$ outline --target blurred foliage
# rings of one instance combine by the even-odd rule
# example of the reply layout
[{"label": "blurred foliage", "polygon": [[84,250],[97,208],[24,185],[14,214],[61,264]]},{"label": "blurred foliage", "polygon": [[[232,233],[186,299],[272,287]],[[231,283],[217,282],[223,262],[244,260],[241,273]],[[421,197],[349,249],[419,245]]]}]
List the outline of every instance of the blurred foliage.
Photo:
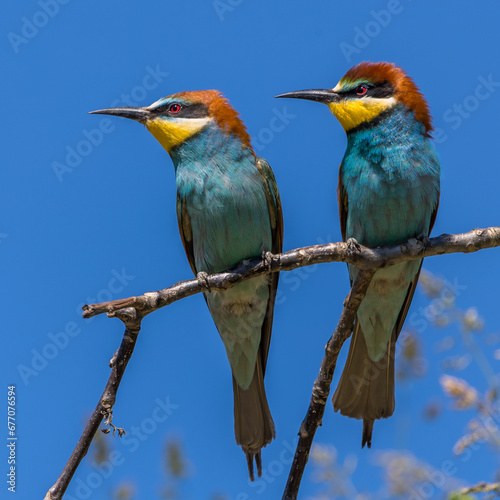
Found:
[{"label": "blurred foliage", "polygon": [[353,455],[346,458],[343,463],[339,463],[337,450],[333,445],[313,444],[310,455],[310,462],[313,467],[312,479],[323,486],[320,494],[313,499],[316,500],[328,500],[332,498],[339,499],[362,500],[368,500],[372,497],[367,494],[358,492],[352,481],[352,476],[357,466],[357,457]]},{"label": "blurred foliage", "polygon": [[166,477],[166,484],[162,487],[161,494],[161,498],[168,500],[180,500],[182,496],[181,490],[182,482],[190,476],[189,465],[184,455],[181,441],[177,438],[168,438],[165,444],[163,462],[164,460],[164,469]]},{"label": "blurred foliage", "polygon": [[399,381],[403,381],[424,376],[427,370],[427,361],[423,354],[421,343],[417,332],[410,330],[404,330],[401,334],[398,340],[398,354],[397,352],[398,361],[396,365],[396,376]]},{"label": "blurred foliage", "polygon": [[494,498],[500,496],[500,483],[488,483],[482,482],[477,485],[465,488],[458,492],[451,495],[449,500],[459,500],[474,499],[475,497],[470,495],[470,493],[484,493],[487,495],[483,498]]},{"label": "blurred foliage", "polygon": [[134,483],[128,482],[122,482],[114,489],[113,494],[113,498],[116,500],[133,500],[135,497],[136,488]]},{"label": "blurred foliage", "polygon": [[[110,451],[110,440],[108,440],[104,434],[97,431],[91,444],[91,452],[92,460],[95,464],[100,465],[104,463],[108,458]],[[88,420],[84,422],[85,426]]]},{"label": "blurred foliage", "polygon": [[314,444],[311,454],[311,464],[314,470],[313,479],[321,484],[321,491],[310,500],[350,499],[354,500],[405,499],[442,498],[443,492],[450,492],[460,486],[460,481],[454,478],[449,474],[431,466],[425,462],[418,459],[409,451],[391,450],[376,452],[372,464],[383,469],[383,485],[378,491],[359,492],[354,485],[353,478],[357,463],[356,457],[350,457],[340,465],[336,448],[330,445]]},{"label": "blurred foliage", "polygon": [[422,418],[427,421],[431,421],[439,417],[443,409],[442,404],[440,399],[437,398],[433,398],[424,406],[422,414]]}]

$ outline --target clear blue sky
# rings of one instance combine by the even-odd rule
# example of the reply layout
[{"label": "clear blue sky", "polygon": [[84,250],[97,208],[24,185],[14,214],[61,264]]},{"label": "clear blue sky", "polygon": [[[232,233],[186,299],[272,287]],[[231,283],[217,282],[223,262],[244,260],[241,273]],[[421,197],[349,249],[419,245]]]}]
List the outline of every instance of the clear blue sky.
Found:
[{"label": "clear blue sky", "polygon": [[[337,174],[346,144],[344,132],[325,106],[309,102],[273,99],[278,93],[307,88],[333,87],[349,67],[363,60],[387,60],[404,67],[427,97],[439,132],[436,145],[443,169],[441,204],[433,234],[464,232],[476,227],[499,225],[498,120],[500,109],[499,4],[395,0],[369,2],[293,1],[121,2],[29,0],[5,4],[1,18],[3,84],[0,252],[2,293],[1,391],[6,395],[7,384],[17,385],[18,435],[18,499],[40,499],[58,476],[81,433],[83,421],[95,407],[109,374],[108,363],[123,336],[121,322],[103,317],[83,321],[80,310],[83,303],[135,295],[165,287],[192,276],[176,227],[174,170],[169,156],[145,129],[132,121],[87,115],[88,111],[113,105],[147,105],[164,96],[183,90],[220,89],[239,111],[250,132],[256,152],[269,160],[279,184],[285,219],[284,249],[340,239],[336,195]],[[200,500],[217,491],[232,499],[280,498],[287,476],[289,452],[307,407],[327,339],[335,327],[348,286],[346,265],[330,264],[282,275],[266,379],[267,393],[277,429],[277,439],[262,452],[268,479],[258,488],[249,486],[244,455],[234,441],[230,371],[221,342],[201,295],[177,302],[147,318],[118,394],[114,423],[129,430],[130,441],[112,442],[120,462],[92,493],[92,499],[103,499],[125,478],[136,483],[140,498],[156,498],[161,485],[163,447],[166,436],[180,436],[191,465],[192,476],[183,498]],[[336,446],[341,461],[354,456],[358,463],[353,479],[356,489],[374,491],[382,486],[381,470],[374,465],[375,450],[408,449],[438,469],[448,459],[456,465],[454,477],[468,483],[491,479],[497,465],[483,446],[465,462],[452,454],[451,447],[462,433],[471,414],[451,412],[438,383],[443,355],[436,355],[435,344],[447,334],[427,324],[420,336],[430,365],[426,377],[398,386],[395,417],[376,424],[372,451],[360,450],[361,423],[333,413],[330,402],[316,441]],[[459,307],[477,306],[486,323],[485,334],[498,331],[498,251],[492,250],[428,259],[423,267],[460,285]],[[432,396],[443,399],[443,415],[432,424],[422,420],[422,409]],[[460,373],[483,392],[489,385],[476,362]],[[303,479],[302,499],[319,491],[308,468]],[[95,471],[86,459],[73,480],[87,481]],[[159,422],[158,401],[177,406],[166,420]],[[429,300],[417,291],[412,309],[418,316]],[[133,426],[146,430],[144,441],[131,441]],[[485,353],[495,373],[499,370],[490,345]],[[67,492],[76,499],[76,481]],[[7,472],[5,450],[1,471]]]}]

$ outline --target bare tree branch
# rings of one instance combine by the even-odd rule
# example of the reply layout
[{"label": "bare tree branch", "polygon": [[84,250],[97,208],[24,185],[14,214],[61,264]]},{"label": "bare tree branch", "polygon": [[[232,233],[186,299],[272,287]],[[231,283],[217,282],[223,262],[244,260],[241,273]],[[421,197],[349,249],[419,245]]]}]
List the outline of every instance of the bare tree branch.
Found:
[{"label": "bare tree branch", "polygon": [[273,272],[286,271],[315,264],[340,261],[356,265],[360,270],[378,269],[414,259],[450,253],[468,253],[487,248],[500,247],[500,227],[492,227],[484,229],[475,229],[467,233],[452,235],[445,234],[431,239],[411,239],[405,243],[388,247],[382,247],[374,249],[351,243],[334,243],[305,247],[274,255],[268,253],[265,259],[255,259],[241,262],[232,270],[197,279],[181,282],[160,291],[146,293],[140,296],[83,306],[83,317],[87,318],[104,313],[113,316],[116,311],[124,308],[133,307],[144,316],[162,307],[184,298],[208,290],[226,290],[245,280]]},{"label": "bare tree branch", "polygon": [[48,491],[44,500],[61,500],[73,476],[81,461],[86,455],[93,438],[102,420],[106,417],[106,424],[113,428],[113,435],[116,429],[120,435],[124,433],[123,429],[116,428],[112,423],[112,408],[115,404],[117,391],[128,362],[132,355],[140,329],[142,318],[135,309],[125,309],[116,314],[124,323],[126,327],[121,344],[110,363],[112,370],[104,391],[73,452],[57,481]]},{"label": "bare tree branch", "polygon": [[274,272],[291,270],[315,264],[340,261],[356,265],[360,270],[351,290],[345,301],[341,317],[333,335],[326,345],[325,354],[318,377],[314,385],[309,409],[299,431],[299,441],[283,498],[287,500],[296,498],[315,432],[322,419],[338,355],[345,340],[349,337],[357,310],[366,293],[370,281],[377,269],[420,258],[449,253],[467,253],[500,246],[500,227],[492,227],[455,235],[443,235],[433,238],[412,239],[401,245],[371,249],[359,245],[355,242],[310,246],[275,255],[266,254],[264,258],[240,262],[233,270],[178,283],[161,291],[147,293],[140,296],[84,306],[83,318],[88,318],[105,312],[111,317],[118,317],[126,326],[121,345],[111,362],[112,371],[102,396],[79,441],[59,478],[47,493],[44,500],[61,500],[79,464],[87,452],[91,442],[103,418],[107,418],[106,423],[120,433],[124,431],[112,425],[112,410],[118,388],[128,362],[131,358],[144,316],[176,301],[206,290],[226,290],[245,280]]},{"label": "bare tree branch", "polygon": [[309,407],[299,431],[299,439],[282,500],[296,500],[302,476],[309,457],[310,450],[317,428],[321,423],[328,398],[338,355],[344,342],[350,336],[357,311],[361,302],[365,296],[370,282],[376,270],[364,270],[359,272],[357,277],[344,303],[344,307],[338,324],[332,336],[326,345],[324,358],[321,363],[319,374],[314,384]]}]

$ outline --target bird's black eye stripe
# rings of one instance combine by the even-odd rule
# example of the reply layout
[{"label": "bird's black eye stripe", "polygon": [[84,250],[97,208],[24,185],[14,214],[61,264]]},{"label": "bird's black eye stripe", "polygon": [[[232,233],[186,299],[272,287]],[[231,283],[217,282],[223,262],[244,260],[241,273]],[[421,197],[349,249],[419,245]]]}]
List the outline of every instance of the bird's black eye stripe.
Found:
[{"label": "bird's black eye stripe", "polygon": [[[153,110],[151,110],[151,114],[155,116],[171,116],[187,118],[194,118],[209,117],[209,111],[207,107],[202,103],[198,103],[188,104],[181,102],[171,102],[163,105]],[[174,110],[178,108],[171,109],[174,104],[180,105],[180,109],[176,112]]]},{"label": "bird's black eye stripe", "polygon": [[394,88],[390,82],[385,82],[378,86],[369,88],[367,93],[370,97],[381,98],[385,98],[392,97],[395,93]]},{"label": "bird's black eye stripe", "polygon": [[[394,88],[390,82],[385,82],[375,86],[368,83],[364,83],[359,85],[352,89],[340,93],[347,97],[361,97],[386,98],[391,97],[395,94]],[[367,89],[364,94],[360,94],[359,90],[361,86]]]}]

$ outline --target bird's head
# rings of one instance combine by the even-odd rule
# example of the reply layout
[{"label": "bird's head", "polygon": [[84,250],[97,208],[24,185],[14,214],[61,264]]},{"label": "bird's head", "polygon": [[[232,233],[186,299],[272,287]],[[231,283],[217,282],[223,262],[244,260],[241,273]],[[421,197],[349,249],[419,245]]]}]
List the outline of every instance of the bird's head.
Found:
[{"label": "bird's head", "polygon": [[363,62],[349,70],[333,89],[318,89],[290,92],[276,96],[313,100],[327,104],[332,112],[340,122],[346,132],[350,132],[363,124],[368,123],[375,119],[382,113],[389,110],[399,103],[403,104],[406,108],[414,112],[415,119],[423,124],[427,135],[433,130],[427,102],[411,78],[400,68],[391,63],[383,62]]},{"label": "bird's head", "polygon": [[160,143],[168,153],[207,127],[214,125],[218,127],[225,133],[234,135],[240,139],[244,147],[250,147],[250,138],[243,123],[238,114],[220,92],[213,90],[187,91],[179,93],[160,99],[147,107],[123,107],[103,109],[90,112],[90,114],[104,114],[124,117],[143,123]]}]

